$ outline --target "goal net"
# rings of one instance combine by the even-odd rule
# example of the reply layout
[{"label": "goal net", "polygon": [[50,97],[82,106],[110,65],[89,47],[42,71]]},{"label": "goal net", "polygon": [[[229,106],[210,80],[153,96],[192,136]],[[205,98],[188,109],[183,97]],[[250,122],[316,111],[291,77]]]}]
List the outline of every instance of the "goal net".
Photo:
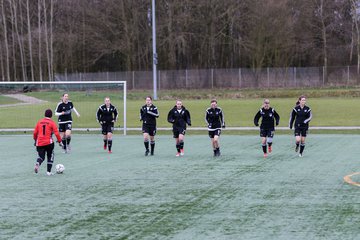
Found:
[{"label": "goal net", "polygon": [[[96,119],[96,113],[100,105],[103,105],[105,97],[110,97],[112,104],[116,107],[119,114],[118,120],[115,124],[115,130],[122,131],[126,135],[126,81],[68,81],[66,82],[0,82],[0,132],[21,132],[32,131],[38,120],[44,116],[44,111],[49,108],[54,112],[64,93],[69,93],[69,99],[80,114],[79,119],[74,112],[72,115],[74,131],[100,131],[100,126]],[[53,112],[53,120],[57,123],[57,118]]]}]

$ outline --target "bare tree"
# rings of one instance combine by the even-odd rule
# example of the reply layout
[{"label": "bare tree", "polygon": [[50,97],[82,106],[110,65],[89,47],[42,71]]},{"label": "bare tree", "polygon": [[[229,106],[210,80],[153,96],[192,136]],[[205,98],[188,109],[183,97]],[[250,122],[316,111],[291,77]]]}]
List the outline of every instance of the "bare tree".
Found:
[{"label": "bare tree", "polygon": [[31,81],[34,81],[34,72],[33,61],[32,44],[32,34],[30,18],[30,13],[29,0],[26,0],[26,6],[27,20],[28,36],[29,54],[30,61],[30,65]]},{"label": "bare tree", "polygon": [[10,60],[9,45],[8,41],[7,22],[6,18],[5,9],[4,0],[1,1],[2,13],[2,17],[4,37],[5,49],[5,53],[6,71],[6,77],[7,81],[10,81]]}]

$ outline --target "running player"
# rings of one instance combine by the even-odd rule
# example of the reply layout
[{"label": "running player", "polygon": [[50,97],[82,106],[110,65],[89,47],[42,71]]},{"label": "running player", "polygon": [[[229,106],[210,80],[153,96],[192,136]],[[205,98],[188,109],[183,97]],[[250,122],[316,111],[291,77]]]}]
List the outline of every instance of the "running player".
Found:
[{"label": "running player", "polygon": [[300,148],[299,157],[302,157],[305,146],[305,140],[308,132],[309,126],[309,122],[311,121],[312,117],[312,113],[310,107],[306,106],[306,97],[304,96],[300,96],[296,106],[293,109],[291,113],[289,124],[290,129],[292,129],[294,123],[294,128],[295,128],[294,132],[296,143],[295,152],[298,152],[299,148],[300,144]]},{"label": "running player", "polygon": [[74,108],[73,102],[69,101],[69,97],[68,93],[64,93],[62,97],[62,101],[58,103],[58,104],[55,111],[55,115],[58,116],[59,131],[62,139],[64,153],[67,153],[71,151],[70,143],[71,139],[72,121],[72,116],[71,114],[73,110],[79,118],[80,116],[79,112]]},{"label": "running player", "polygon": [[177,100],[175,106],[169,111],[167,119],[169,123],[172,123],[173,127],[173,136],[175,139],[177,152],[176,157],[183,156],[184,154],[184,136],[186,132],[186,129],[187,125],[191,126],[191,120],[189,111],[184,107],[181,100]]},{"label": "running player", "polygon": [[143,123],[142,125],[142,129],[144,140],[145,152],[145,156],[148,156],[149,152],[149,139],[150,141],[151,151],[150,155],[154,155],[155,144],[155,140],[154,138],[156,134],[156,118],[160,117],[159,116],[159,113],[157,108],[152,102],[152,97],[147,95],[145,103],[147,103],[141,107],[140,112],[140,121],[144,122]]},{"label": "running player", "polygon": [[257,113],[254,118],[254,124],[259,127],[259,119],[262,118],[261,124],[260,127],[260,135],[262,144],[262,148],[265,159],[267,156],[267,144],[268,146],[268,153],[272,153],[272,144],[275,130],[274,121],[274,119],[277,127],[278,123],[279,125],[280,117],[274,108],[270,107],[270,103],[269,99],[264,99],[263,105],[262,107]]},{"label": "running player", "polygon": [[57,127],[55,122],[51,119],[52,117],[52,111],[48,108],[45,112],[45,118],[38,121],[34,130],[33,134],[33,138],[35,142],[36,149],[38,153],[38,157],[34,169],[35,173],[38,173],[40,166],[47,156],[47,175],[50,176],[54,174],[51,171],[54,159],[54,142],[51,135],[55,134],[57,140],[62,148],[62,143],[60,135]]},{"label": "running player", "polygon": [[212,145],[215,157],[220,156],[220,150],[219,139],[221,132],[221,128],[225,128],[224,113],[223,115],[222,109],[217,106],[217,102],[216,98],[211,100],[211,105],[206,111],[205,116],[205,120],[208,126],[208,133],[211,140]]},{"label": "running player", "polygon": [[118,114],[117,110],[115,106],[111,104],[111,101],[109,97],[105,97],[104,102],[104,104],[103,104],[98,108],[96,116],[97,116],[97,120],[101,125],[103,137],[104,144],[103,146],[104,150],[108,150],[109,153],[112,153],[112,136],[114,128],[114,124],[117,120],[118,116]]}]

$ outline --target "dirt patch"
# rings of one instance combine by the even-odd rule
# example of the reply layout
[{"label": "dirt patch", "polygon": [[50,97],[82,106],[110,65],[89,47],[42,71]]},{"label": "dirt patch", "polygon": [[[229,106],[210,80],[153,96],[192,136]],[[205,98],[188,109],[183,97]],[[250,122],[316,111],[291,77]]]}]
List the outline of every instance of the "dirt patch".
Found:
[{"label": "dirt patch", "polygon": [[22,102],[20,103],[10,104],[0,105],[0,107],[6,107],[17,106],[24,105],[41,104],[46,102],[48,102],[43,100],[35,98],[36,97],[27,96],[23,94],[6,94],[8,95],[4,95],[4,96],[17,99],[18,100]]}]

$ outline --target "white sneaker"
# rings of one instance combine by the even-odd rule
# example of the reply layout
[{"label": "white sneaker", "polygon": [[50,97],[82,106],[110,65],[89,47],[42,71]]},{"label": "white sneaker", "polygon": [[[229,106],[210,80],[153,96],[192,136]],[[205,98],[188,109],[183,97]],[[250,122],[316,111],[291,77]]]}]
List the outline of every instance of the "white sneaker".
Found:
[{"label": "white sneaker", "polygon": [[303,157],[303,156],[300,152],[299,157]]},{"label": "white sneaker", "polygon": [[51,172],[47,172],[47,174],[46,172],[47,176],[51,176],[55,174]]},{"label": "white sneaker", "polygon": [[70,153],[71,149],[71,146],[70,145],[66,145],[66,152],[69,153]]}]

